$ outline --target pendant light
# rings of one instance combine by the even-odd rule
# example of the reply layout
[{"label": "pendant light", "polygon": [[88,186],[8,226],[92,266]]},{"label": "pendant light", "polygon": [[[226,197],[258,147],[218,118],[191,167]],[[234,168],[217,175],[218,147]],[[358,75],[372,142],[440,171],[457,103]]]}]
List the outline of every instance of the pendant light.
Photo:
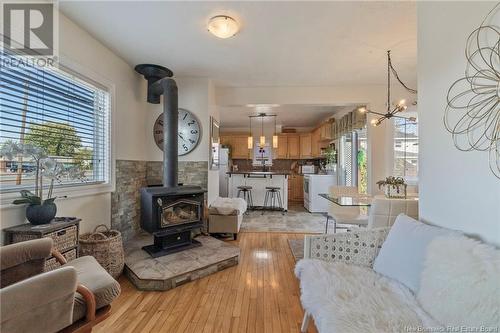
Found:
[{"label": "pendant light", "polygon": [[253,149],[253,142],[252,129],[251,122],[252,118],[250,116],[249,119],[249,135],[247,139],[247,143],[248,149]]},{"label": "pendant light", "polygon": [[411,121],[417,120],[413,117],[404,117],[397,115],[397,114],[406,110],[407,108],[405,99],[400,100],[392,109],[390,99],[391,101],[391,74],[395,77],[398,82],[409,92],[415,94],[417,93],[417,90],[408,87],[402,82],[392,64],[390,53],[392,51],[388,50],[387,53],[387,108],[386,113],[381,113],[369,110],[364,106],[358,108],[358,111],[362,113],[369,113],[374,114],[380,116],[379,118],[370,120],[373,126],[379,126],[385,119],[389,119],[393,117],[407,119]]},{"label": "pendant light", "polygon": [[259,142],[260,147],[263,148],[265,145],[265,138],[263,128],[263,121],[265,114],[262,114],[260,115],[261,119],[261,134]]},{"label": "pendant light", "polygon": [[274,134],[272,138],[273,149],[274,148],[278,148],[278,138],[276,130],[276,117],[274,117]]}]

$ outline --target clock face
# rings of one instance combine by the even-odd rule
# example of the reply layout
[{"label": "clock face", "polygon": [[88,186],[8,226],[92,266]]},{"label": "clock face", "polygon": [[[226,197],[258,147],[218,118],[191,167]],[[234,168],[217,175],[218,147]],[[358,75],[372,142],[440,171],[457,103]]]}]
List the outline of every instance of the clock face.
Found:
[{"label": "clock face", "polygon": [[[179,156],[188,154],[190,152],[196,147],[200,140],[201,136],[201,131],[200,124],[194,114],[187,110],[179,108],[178,131],[178,154]],[[160,114],[155,123],[153,131],[155,141],[158,147],[163,151],[163,130],[164,126],[163,121],[163,114]]]}]

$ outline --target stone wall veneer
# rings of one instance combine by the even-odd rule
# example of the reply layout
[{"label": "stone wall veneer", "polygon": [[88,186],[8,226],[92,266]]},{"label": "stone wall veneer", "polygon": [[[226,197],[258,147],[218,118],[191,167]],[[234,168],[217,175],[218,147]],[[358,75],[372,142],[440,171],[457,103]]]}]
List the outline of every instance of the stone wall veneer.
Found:
[{"label": "stone wall veneer", "polygon": [[[142,161],[116,160],[116,189],[111,195],[111,228],[121,232],[124,241],[129,240],[140,231],[140,189],[149,185],[157,185],[162,183],[162,162],[152,161]],[[198,185],[205,189],[207,188],[208,180],[208,161],[180,161],[178,174],[179,176],[179,182],[185,185]]]}]

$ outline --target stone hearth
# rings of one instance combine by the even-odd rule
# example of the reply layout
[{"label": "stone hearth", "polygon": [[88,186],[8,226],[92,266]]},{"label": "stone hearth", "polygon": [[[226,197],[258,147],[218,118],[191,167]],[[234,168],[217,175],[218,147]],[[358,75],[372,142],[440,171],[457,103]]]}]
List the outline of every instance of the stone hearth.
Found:
[{"label": "stone hearth", "polygon": [[153,258],[147,253],[141,249],[142,246],[151,244],[154,241],[152,235],[145,233],[141,233],[124,244],[125,252],[125,274],[136,287],[141,290],[153,290],[162,291],[171,289],[186,283],[238,264],[240,249],[236,246],[234,246],[209,236],[202,236],[196,237],[196,240],[202,243],[201,247],[194,248],[180,252],[156,258]]}]

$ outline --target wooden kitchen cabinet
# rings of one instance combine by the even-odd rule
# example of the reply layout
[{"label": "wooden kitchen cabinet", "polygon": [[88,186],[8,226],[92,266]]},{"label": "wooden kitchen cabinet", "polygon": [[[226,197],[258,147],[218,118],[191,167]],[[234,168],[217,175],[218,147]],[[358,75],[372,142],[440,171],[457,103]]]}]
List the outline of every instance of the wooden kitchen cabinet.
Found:
[{"label": "wooden kitchen cabinet", "polygon": [[230,146],[232,151],[231,154],[231,158],[236,159],[248,159],[250,155],[249,154],[250,150],[248,148],[247,136],[239,135],[233,135],[235,136],[231,136],[230,142]]},{"label": "wooden kitchen cabinet", "polygon": [[300,158],[300,140],[298,135],[291,135],[287,137],[288,154],[288,158],[291,159],[296,159]]},{"label": "wooden kitchen cabinet", "polygon": [[303,187],[303,177],[304,176],[300,175],[293,174],[289,176],[288,181],[288,201],[298,203],[303,203],[304,198]]},{"label": "wooden kitchen cabinet", "polygon": [[311,153],[313,157],[319,157],[320,155],[320,146],[321,148],[320,141],[321,131],[321,127],[318,128],[312,132],[311,137]]},{"label": "wooden kitchen cabinet", "polygon": [[278,138],[278,147],[276,151],[277,155],[276,158],[279,159],[287,159],[288,157],[288,137],[284,135],[279,135]]},{"label": "wooden kitchen cabinet", "polygon": [[308,134],[301,134],[300,137],[300,158],[311,158],[312,156],[312,136],[309,132]]}]

